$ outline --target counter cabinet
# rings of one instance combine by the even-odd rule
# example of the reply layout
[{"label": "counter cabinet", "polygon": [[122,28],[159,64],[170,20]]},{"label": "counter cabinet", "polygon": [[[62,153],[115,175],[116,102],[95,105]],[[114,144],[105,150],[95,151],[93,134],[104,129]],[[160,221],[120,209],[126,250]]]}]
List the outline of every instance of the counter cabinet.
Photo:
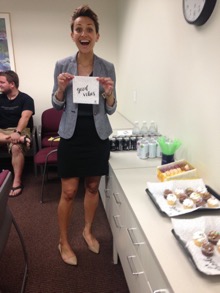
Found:
[{"label": "counter cabinet", "polygon": [[102,178],[100,186],[100,193],[101,197],[111,229],[113,236],[113,260],[116,265],[119,256],[124,272],[130,292],[133,293],[150,293],[154,292],[169,293],[173,292],[160,267],[158,262],[155,258],[147,240],[135,216],[117,179],[112,168],[110,167],[108,176]]}]

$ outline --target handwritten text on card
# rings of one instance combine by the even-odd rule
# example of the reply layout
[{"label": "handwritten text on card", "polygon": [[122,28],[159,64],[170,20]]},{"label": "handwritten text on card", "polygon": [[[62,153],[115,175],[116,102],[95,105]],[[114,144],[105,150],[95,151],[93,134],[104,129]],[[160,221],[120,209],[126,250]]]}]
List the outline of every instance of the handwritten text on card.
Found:
[{"label": "handwritten text on card", "polygon": [[89,77],[75,76],[73,80],[73,101],[74,103],[91,104],[98,104],[99,102],[99,82],[97,81],[97,77]]}]

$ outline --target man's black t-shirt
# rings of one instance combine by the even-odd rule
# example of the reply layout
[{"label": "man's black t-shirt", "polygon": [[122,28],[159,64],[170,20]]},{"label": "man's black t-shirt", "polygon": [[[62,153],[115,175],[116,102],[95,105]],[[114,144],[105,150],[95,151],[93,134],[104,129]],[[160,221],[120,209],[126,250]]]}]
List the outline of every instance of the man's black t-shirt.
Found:
[{"label": "man's black t-shirt", "polygon": [[[5,94],[0,94],[0,128],[5,129],[11,127],[17,127],[19,121],[21,117],[21,113],[25,110],[29,110],[33,112],[33,116],[35,112],[34,104],[34,100],[28,95],[24,93],[20,92],[14,100],[9,100]],[[26,127],[30,127],[29,123]]]}]

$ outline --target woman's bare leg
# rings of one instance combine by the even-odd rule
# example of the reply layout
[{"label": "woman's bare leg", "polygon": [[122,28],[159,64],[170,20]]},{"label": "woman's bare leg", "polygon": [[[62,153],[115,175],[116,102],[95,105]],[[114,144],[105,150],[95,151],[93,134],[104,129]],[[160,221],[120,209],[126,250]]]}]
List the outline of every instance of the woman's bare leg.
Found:
[{"label": "woman's bare leg", "polygon": [[83,231],[83,235],[87,243],[90,250],[96,253],[99,253],[99,244],[95,237],[93,236],[92,231],[92,226],[99,201],[99,190],[98,190],[101,177],[99,176],[95,176],[93,177],[86,177],[85,180],[85,196],[84,201],[85,221],[85,226]]},{"label": "woman's bare leg", "polygon": [[60,232],[59,247],[62,259],[64,260],[64,262],[68,263],[68,260],[73,260],[72,258],[76,257],[69,243],[68,236],[68,231],[70,220],[72,214],[74,201],[78,188],[79,182],[79,178],[63,178],[61,179],[62,185],[62,189],[60,201],[58,207],[58,220]]}]

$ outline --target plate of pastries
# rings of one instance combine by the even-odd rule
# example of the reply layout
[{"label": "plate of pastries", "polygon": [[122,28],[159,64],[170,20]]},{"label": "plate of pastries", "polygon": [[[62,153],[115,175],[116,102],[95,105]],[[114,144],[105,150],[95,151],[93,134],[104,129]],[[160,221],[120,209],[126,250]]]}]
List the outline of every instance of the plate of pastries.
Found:
[{"label": "plate of pastries", "polygon": [[173,228],[172,231],[173,234],[192,262],[196,268],[201,272],[208,275],[220,275],[220,220],[219,216],[203,216],[198,218],[188,219],[172,219]]},{"label": "plate of pastries", "polygon": [[162,182],[148,182],[146,191],[160,212],[167,216],[171,217],[185,214],[190,213],[196,211],[203,211],[207,210],[209,211],[220,210],[220,195],[210,187],[207,185],[205,185],[202,179],[195,179],[191,180],[177,180]]}]

